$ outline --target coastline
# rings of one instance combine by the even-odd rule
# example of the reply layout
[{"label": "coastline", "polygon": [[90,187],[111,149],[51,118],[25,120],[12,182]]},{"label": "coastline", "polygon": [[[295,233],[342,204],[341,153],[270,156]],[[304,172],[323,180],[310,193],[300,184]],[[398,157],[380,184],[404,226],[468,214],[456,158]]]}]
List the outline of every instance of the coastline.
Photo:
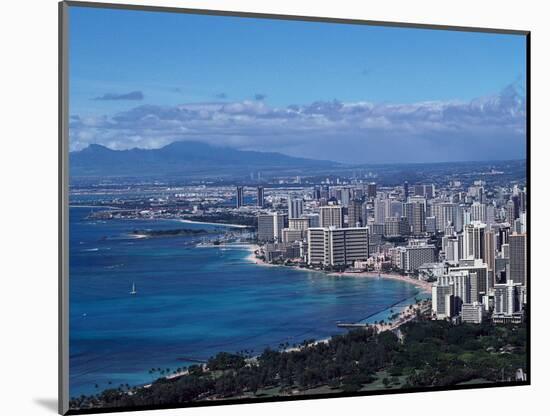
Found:
[{"label": "coastline", "polygon": [[255,252],[262,248],[256,244],[241,244],[241,247],[245,247],[249,250],[249,254],[245,258],[245,260],[261,266],[276,267],[283,267],[290,268],[295,270],[313,272],[322,273],[328,276],[372,278],[379,278],[396,280],[411,284],[421,289],[425,293],[431,293],[432,284],[428,282],[396,274],[371,272],[328,272],[321,270],[316,270],[294,266],[287,266],[268,263],[257,258]]},{"label": "coastline", "polygon": [[174,219],[175,221],[184,223],[195,224],[199,224],[210,225],[226,227],[233,228],[237,228],[241,229],[243,228],[247,228],[247,226],[245,225],[238,224],[222,223],[208,222],[196,221],[185,219]]},{"label": "coastline", "polygon": [[423,290],[421,292],[431,293],[432,284],[428,282],[410,278],[409,277],[396,274],[381,273],[371,272],[332,272],[328,275],[342,276],[378,278],[389,279],[405,282],[416,286]]},{"label": "coastline", "polygon": [[[431,295],[431,283],[396,274],[369,272],[328,272],[320,270],[316,270],[294,266],[287,266],[275,264],[271,264],[261,260],[256,257],[256,251],[261,251],[261,246],[257,244],[247,243],[240,243],[238,244],[224,244],[214,247],[224,247],[243,248],[248,250],[248,254],[245,256],[244,260],[253,264],[264,267],[285,267],[293,270],[305,272],[320,273],[326,276],[333,277],[371,278],[395,280],[410,284],[420,289],[420,294],[427,294]],[[411,302],[405,303],[399,306],[395,305],[377,313],[376,315],[381,314],[387,311],[395,310],[397,317],[389,322],[382,324],[364,323],[366,325],[375,327],[379,331],[390,330],[394,330],[404,323],[409,321],[414,318],[417,309],[422,308],[423,300],[419,303],[415,302],[410,298]],[[314,341],[315,343],[322,342],[328,342],[330,337]],[[398,303],[406,302],[404,301]]]},{"label": "coastline", "polygon": [[[250,262],[260,266],[275,267],[286,267],[294,270],[301,271],[321,273],[327,276],[335,277],[378,278],[395,280],[411,284],[420,289],[420,293],[425,294],[431,294],[431,283],[396,274],[369,272],[328,272],[320,270],[315,270],[293,266],[288,266],[272,264],[268,263],[257,258],[255,252],[261,249],[260,245],[254,244],[243,245],[250,251],[245,259]],[[417,310],[422,308],[423,300],[419,303],[415,302],[409,302],[396,308],[392,306],[386,310],[399,309],[395,312],[399,315],[389,322],[382,324],[378,323],[374,324],[370,323],[365,323],[366,325],[374,327],[378,332],[382,331],[399,329],[398,327],[414,318]],[[314,344],[322,342],[327,343],[331,337],[319,340],[316,340]],[[387,310],[378,312],[382,313]]]},{"label": "coastline", "polygon": [[[421,292],[427,293],[432,291],[427,289],[430,284],[426,282],[417,281],[400,275],[382,274],[367,272],[356,273],[350,272],[337,273],[298,267],[294,266],[285,266],[268,263],[256,258],[256,251],[261,250],[261,246],[257,244],[247,243],[211,245],[206,247],[225,248],[235,248],[246,249],[248,252],[244,259],[246,261],[259,266],[270,267],[286,267],[294,270],[317,273],[321,273],[329,277],[346,277],[377,278],[392,279],[412,284],[421,289]],[[370,322],[357,321],[358,328],[372,328],[378,333],[386,331],[393,331],[398,330],[400,326],[416,318],[417,311],[427,307],[427,302],[425,298],[416,303],[410,298],[399,302],[399,305],[393,305],[375,314],[378,315],[393,312],[394,319],[390,320],[386,318],[380,321]],[[317,339],[308,344],[285,348],[282,352],[291,352],[300,351],[306,348],[323,343],[326,344],[331,340],[333,336],[329,336],[321,339]],[[166,375],[163,378],[167,380],[175,379],[189,374],[189,370],[186,368],[181,371]],[[149,382],[141,387],[148,388],[153,384]],[[247,359],[252,360],[257,359],[257,355]],[[207,364],[200,364],[204,369]],[[410,299],[411,302],[403,303]]]},{"label": "coastline", "polygon": [[[260,266],[275,267],[284,267],[299,271],[306,272],[323,273],[325,276],[334,277],[371,278],[396,280],[406,283],[411,284],[420,289],[420,293],[425,294],[431,294],[432,283],[396,274],[369,272],[328,272],[320,270],[315,270],[293,266],[287,266],[268,263],[257,258],[255,252],[261,250],[261,246],[257,244],[240,244],[239,246],[243,248],[247,248],[249,252],[245,260]],[[396,309],[397,317],[386,323],[382,324],[378,323],[374,324],[365,322],[365,325],[374,327],[378,332],[388,330],[395,330],[401,325],[415,318],[417,309],[421,309],[425,304],[424,300],[417,302],[408,302],[400,306],[393,306],[381,311],[376,315]],[[322,342],[327,343],[331,337],[323,339],[316,340],[315,344]]]}]

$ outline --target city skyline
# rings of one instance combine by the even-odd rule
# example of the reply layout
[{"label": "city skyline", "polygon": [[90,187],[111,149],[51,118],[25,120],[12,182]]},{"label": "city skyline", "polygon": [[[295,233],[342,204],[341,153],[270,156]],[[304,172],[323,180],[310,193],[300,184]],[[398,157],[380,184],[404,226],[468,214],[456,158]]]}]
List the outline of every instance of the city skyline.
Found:
[{"label": "city skyline", "polygon": [[530,196],[527,67],[528,32],[499,33],[434,29],[93,8],[69,6],[68,100],[69,152],[63,166],[68,172],[68,249],[69,303],[65,305],[70,331],[67,377],[67,408],[74,411],[115,410],[322,397],[530,384]]}]

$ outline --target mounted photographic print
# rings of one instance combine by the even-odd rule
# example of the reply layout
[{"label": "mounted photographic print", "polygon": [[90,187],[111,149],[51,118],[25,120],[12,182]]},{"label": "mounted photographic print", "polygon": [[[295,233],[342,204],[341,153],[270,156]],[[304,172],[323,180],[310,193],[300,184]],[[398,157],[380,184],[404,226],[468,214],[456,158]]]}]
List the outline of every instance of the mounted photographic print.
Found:
[{"label": "mounted photographic print", "polygon": [[530,384],[529,332],[529,32],[321,18],[75,2],[61,2],[60,17],[60,414],[89,413],[519,385]]}]

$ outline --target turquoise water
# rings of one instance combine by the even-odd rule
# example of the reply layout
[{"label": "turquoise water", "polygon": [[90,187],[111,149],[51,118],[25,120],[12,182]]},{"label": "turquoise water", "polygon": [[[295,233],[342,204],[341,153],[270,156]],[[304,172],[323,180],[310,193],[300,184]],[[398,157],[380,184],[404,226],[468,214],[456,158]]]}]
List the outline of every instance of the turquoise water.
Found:
[{"label": "turquoise water", "polygon": [[[336,327],[337,322],[373,321],[386,318],[419,294],[418,288],[404,282],[372,278],[330,277],[322,273],[298,271],[287,268],[260,266],[246,260],[248,252],[245,248],[196,247],[199,237],[172,237],[136,239],[129,234],[136,229],[172,229],[177,228],[224,229],[219,227],[170,221],[125,220],[91,221],[83,218],[90,212],[90,208],[70,208],[70,395],[90,394],[122,384],[145,384],[159,376],[149,374],[150,368],[179,368],[204,360],[220,351],[236,352],[246,350],[259,353],[267,347],[277,348],[281,343],[295,344],[307,339],[319,339],[345,331]],[[136,285],[137,295],[129,295],[133,281]]]}]

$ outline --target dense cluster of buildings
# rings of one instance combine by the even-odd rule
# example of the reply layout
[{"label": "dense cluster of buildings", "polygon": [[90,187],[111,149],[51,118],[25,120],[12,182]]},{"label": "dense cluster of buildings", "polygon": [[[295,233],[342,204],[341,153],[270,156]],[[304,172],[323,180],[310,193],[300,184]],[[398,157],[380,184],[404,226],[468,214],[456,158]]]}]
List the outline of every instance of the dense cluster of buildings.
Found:
[{"label": "dense cluster of buildings", "polygon": [[[257,215],[257,239],[262,246],[266,261],[282,261],[318,269],[336,269],[391,271],[402,273],[432,282],[432,306],[434,319],[447,319],[478,323],[490,318],[495,322],[520,322],[524,319],[527,281],[527,200],[525,188],[518,185],[508,186],[487,185],[484,181],[477,180],[467,186],[458,181],[451,181],[448,185],[436,187],[432,184],[407,184],[391,187],[379,187],[374,183],[359,183],[340,185],[319,185],[287,192],[272,209],[259,211]],[[256,207],[265,208],[266,189],[258,186]],[[237,187],[236,195],[237,207],[243,207],[243,187]]]}]

